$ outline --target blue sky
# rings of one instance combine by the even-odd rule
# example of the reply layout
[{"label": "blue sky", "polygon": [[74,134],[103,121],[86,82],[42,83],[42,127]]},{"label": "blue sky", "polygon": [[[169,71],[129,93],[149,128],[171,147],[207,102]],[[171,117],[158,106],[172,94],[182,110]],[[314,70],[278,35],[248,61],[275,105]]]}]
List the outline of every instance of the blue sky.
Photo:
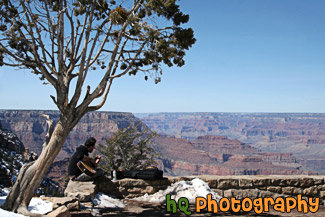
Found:
[{"label": "blue sky", "polygon": [[[194,29],[197,42],[188,52],[186,59],[186,65],[181,68],[166,68],[162,77],[162,82],[155,85],[152,80],[145,81],[142,75],[122,78],[114,82],[108,99],[101,111],[119,111],[139,113],[146,112],[310,112],[325,113],[325,107],[325,1],[321,0],[183,0],[179,2],[183,12],[190,14],[190,22],[186,25]],[[18,71],[8,68],[0,68],[0,109],[56,109],[49,96],[54,93],[53,88],[42,85],[38,78],[27,71]]]}]

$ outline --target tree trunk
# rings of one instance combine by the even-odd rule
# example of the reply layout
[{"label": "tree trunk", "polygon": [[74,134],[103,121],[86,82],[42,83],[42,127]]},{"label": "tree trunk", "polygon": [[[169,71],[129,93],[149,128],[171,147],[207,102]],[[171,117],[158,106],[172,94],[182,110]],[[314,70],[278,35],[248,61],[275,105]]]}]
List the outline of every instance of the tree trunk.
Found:
[{"label": "tree trunk", "polygon": [[27,207],[46,174],[53,161],[60,151],[70,131],[74,127],[71,124],[71,118],[67,115],[65,115],[69,118],[64,118],[62,113],[60,119],[56,125],[52,135],[47,145],[43,149],[39,157],[36,161],[24,164],[20,170],[17,180],[14,185],[11,191],[7,197],[5,202],[1,208],[9,211],[16,212],[20,213],[24,215],[37,216],[29,213]]}]

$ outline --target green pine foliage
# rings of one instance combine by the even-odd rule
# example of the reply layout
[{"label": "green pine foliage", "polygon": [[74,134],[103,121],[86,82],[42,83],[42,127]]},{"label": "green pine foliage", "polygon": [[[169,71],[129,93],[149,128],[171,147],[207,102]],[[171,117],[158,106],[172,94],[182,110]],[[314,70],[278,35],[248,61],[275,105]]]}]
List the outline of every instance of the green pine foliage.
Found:
[{"label": "green pine foliage", "polygon": [[115,170],[134,170],[143,169],[149,166],[156,164],[155,159],[159,154],[152,148],[151,139],[158,136],[158,134],[151,132],[143,131],[141,132],[137,130],[137,126],[134,127],[129,127],[118,131],[114,136],[107,139],[105,145],[99,143],[97,150],[102,156],[102,160],[100,166],[105,172],[109,172]]}]

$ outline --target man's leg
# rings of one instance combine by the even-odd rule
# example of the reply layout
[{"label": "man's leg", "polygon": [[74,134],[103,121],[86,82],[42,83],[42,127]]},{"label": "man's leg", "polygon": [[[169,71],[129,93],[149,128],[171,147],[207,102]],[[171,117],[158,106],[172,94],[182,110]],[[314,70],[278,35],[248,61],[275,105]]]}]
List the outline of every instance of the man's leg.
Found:
[{"label": "man's leg", "polygon": [[104,176],[104,171],[101,169],[96,169],[96,172],[93,177],[92,175],[91,177],[87,175],[84,173],[83,173],[74,179],[74,181],[92,181],[97,178],[103,176]]},{"label": "man's leg", "polygon": [[92,179],[102,176],[104,176],[104,171],[102,169],[98,168],[97,170],[96,168],[96,174],[95,175],[91,177]]},{"label": "man's leg", "polygon": [[82,174],[75,178],[73,181],[78,181],[82,182],[89,181],[93,178],[89,176],[84,173],[82,173]]}]

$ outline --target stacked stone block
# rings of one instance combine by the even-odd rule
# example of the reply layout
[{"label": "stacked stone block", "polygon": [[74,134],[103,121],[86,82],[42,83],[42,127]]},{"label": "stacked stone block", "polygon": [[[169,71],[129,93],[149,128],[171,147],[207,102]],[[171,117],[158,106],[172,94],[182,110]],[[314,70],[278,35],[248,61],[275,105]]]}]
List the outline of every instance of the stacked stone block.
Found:
[{"label": "stacked stone block", "polygon": [[163,190],[167,188],[167,187],[171,185],[171,182],[166,178],[163,179],[155,180],[130,179],[125,179],[114,181],[114,183],[117,187],[119,192],[121,193],[124,198],[132,198],[142,196],[147,193],[148,194],[153,194],[159,191],[159,190]]},{"label": "stacked stone block", "polygon": [[324,205],[325,195],[325,176],[309,176],[305,175],[285,176],[274,175],[264,176],[213,176],[204,175],[200,176],[176,177],[168,177],[158,180],[125,179],[114,181],[106,180],[97,185],[91,182],[74,182],[70,181],[65,192],[65,196],[79,198],[80,201],[87,200],[93,197],[96,192],[102,192],[106,194],[111,194],[118,195],[118,198],[132,198],[142,196],[146,194],[152,194],[165,189],[169,186],[179,181],[189,181],[195,178],[199,178],[208,183],[211,189],[218,193],[222,197],[242,199],[248,197],[252,199],[260,197],[272,197],[272,198],[293,196],[302,195],[303,198],[320,198],[320,202]]},{"label": "stacked stone block", "polygon": [[213,177],[205,176],[207,177],[200,177],[209,184],[209,186],[223,197],[236,197],[237,199],[241,199],[245,197],[255,198],[259,197],[263,197],[296,196],[300,194],[304,197],[318,197],[322,199],[322,196],[325,195],[325,187],[324,176],[244,176],[222,177]]},{"label": "stacked stone block", "polygon": [[131,198],[141,196],[145,194],[153,194],[161,190],[165,189],[172,184],[179,181],[188,181],[198,177],[199,178],[208,183],[211,189],[218,193],[221,197],[236,197],[236,199],[241,199],[248,197],[252,199],[260,197],[270,197],[274,198],[279,197],[297,196],[299,193],[304,198],[320,198],[321,203],[324,205],[325,195],[325,176],[309,176],[305,175],[285,176],[274,175],[266,176],[211,176],[203,175],[205,176],[170,177],[160,180],[144,180],[124,179],[116,181],[116,183],[121,194],[126,198]]}]

